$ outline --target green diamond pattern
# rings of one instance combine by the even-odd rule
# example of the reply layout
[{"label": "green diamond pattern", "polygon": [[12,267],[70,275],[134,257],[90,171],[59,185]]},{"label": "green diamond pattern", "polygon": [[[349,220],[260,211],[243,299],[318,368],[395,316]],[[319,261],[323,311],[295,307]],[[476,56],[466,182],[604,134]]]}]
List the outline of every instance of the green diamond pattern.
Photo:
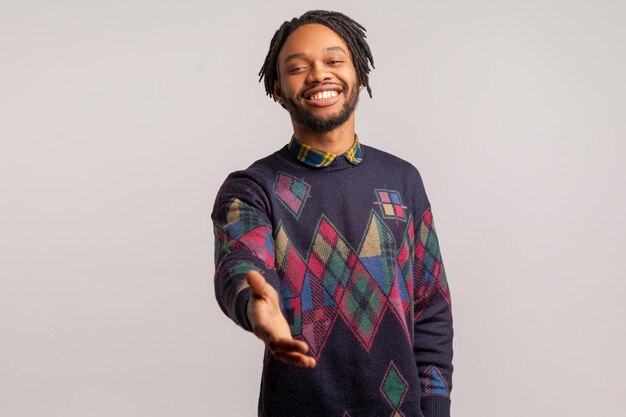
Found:
[{"label": "green diamond pattern", "polygon": [[395,366],[392,362],[385,376],[381,389],[384,394],[394,409],[397,409],[401,403],[405,394],[408,389],[408,385],[400,375]]}]

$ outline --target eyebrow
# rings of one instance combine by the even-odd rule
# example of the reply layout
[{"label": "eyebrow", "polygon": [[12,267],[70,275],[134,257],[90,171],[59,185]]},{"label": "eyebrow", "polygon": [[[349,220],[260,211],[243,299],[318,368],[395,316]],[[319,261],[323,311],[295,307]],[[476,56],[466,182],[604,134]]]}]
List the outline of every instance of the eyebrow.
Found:
[{"label": "eyebrow", "polygon": [[[302,58],[305,54],[301,52],[297,53],[296,53],[288,55],[283,61],[283,62],[287,62],[292,59],[298,58]],[[329,47],[324,50],[327,51],[334,51],[341,52],[347,55],[349,55],[347,53],[342,47],[338,46],[332,46],[334,47]]]},{"label": "eyebrow", "polygon": [[326,51],[336,51],[341,52],[347,55],[349,54],[341,47],[339,46],[335,46],[333,47],[326,48]]}]

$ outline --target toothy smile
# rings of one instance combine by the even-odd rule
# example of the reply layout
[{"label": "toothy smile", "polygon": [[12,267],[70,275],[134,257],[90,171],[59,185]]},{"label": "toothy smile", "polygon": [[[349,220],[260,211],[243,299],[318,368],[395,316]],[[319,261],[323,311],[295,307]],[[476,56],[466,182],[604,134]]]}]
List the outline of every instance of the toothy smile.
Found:
[{"label": "toothy smile", "polygon": [[308,100],[318,100],[335,97],[339,94],[337,91],[331,90],[327,90],[325,91],[321,91],[310,95],[305,98]]}]

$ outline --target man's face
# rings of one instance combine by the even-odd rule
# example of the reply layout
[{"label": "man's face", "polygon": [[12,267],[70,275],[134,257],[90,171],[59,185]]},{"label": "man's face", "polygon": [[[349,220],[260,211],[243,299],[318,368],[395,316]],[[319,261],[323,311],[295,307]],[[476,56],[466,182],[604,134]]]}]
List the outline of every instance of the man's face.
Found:
[{"label": "man's face", "polygon": [[279,53],[277,62],[279,78],[275,83],[274,92],[276,97],[280,99],[290,113],[292,120],[314,131],[321,132],[330,131],[342,125],[351,118],[356,107],[359,92],[355,68],[347,45],[343,39],[332,30],[322,24],[307,24],[300,27],[290,35]]}]

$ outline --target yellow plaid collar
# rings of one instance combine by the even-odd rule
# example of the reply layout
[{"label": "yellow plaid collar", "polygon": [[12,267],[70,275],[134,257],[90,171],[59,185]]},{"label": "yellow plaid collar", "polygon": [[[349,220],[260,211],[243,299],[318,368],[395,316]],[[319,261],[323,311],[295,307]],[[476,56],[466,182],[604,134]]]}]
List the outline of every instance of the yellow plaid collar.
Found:
[{"label": "yellow plaid collar", "polygon": [[[302,162],[313,167],[327,167],[333,162],[338,155],[333,153],[320,150],[300,142],[293,136],[288,146],[288,149],[292,155]],[[355,140],[352,146],[346,152],[342,154],[351,164],[356,165],[362,161],[362,155],[360,143],[357,135],[355,135]]]}]

